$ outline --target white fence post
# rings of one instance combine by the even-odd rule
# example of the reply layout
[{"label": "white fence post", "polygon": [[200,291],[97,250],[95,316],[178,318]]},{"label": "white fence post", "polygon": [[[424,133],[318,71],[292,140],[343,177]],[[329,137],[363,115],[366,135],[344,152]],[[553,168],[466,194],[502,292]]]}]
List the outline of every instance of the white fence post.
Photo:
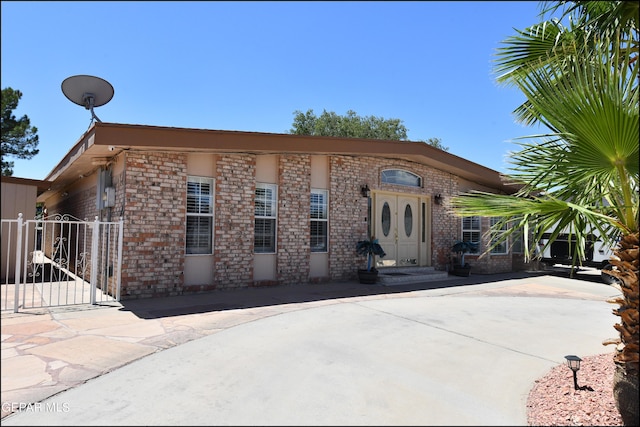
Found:
[{"label": "white fence post", "polygon": [[122,260],[123,242],[123,217],[120,217],[119,220],[118,243],[118,249],[117,272],[117,278],[116,293],[115,297],[116,301],[120,301],[121,277]]},{"label": "white fence post", "polygon": [[19,305],[19,301],[21,277],[20,272],[21,274],[22,248],[22,236],[23,218],[23,214],[19,212],[17,222],[17,233],[16,252],[15,271],[14,308],[14,313],[18,312]]},{"label": "white fence post", "polygon": [[92,249],[91,258],[91,275],[90,298],[90,304],[96,304],[96,289],[98,285],[97,281],[98,275],[99,247],[99,227],[98,216],[95,216],[95,220],[93,224],[92,231],[92,238],[91,245]]}]

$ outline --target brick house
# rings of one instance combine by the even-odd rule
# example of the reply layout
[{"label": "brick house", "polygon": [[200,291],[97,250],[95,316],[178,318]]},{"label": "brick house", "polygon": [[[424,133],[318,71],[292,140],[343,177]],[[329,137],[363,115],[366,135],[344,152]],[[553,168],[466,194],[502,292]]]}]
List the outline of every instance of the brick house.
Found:
[{"label": "brick house", "polygon": [[[68,213],[78,218],[124,219],[122,274],[122,299],[176,295],[219,289],[281,284],[316,283],[354,279],[366,260],[355,253],[356,242],[374,233],[387,253],[380,268],[392,266],[429,266],[446,271],[451,261],[451,245],[462,237],[480,240],[490,224],[489,218],[456,218],[447,209],[448,198],[473,188],[503,194],[515,191],[503,182],[498,172],[423,143],[163,127],[95,122],[46,178],[52,186],[37,198],[52,213]],[[487,256],[466,255],[475,273],[508,272],[522,268],[522,256],[507,246]]]}]

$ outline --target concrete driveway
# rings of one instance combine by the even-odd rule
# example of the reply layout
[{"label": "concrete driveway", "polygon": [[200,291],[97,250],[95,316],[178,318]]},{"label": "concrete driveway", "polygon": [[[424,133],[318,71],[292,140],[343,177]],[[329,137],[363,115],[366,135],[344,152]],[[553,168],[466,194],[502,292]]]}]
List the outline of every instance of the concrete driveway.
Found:
[{"label": "concrete driveway", "polygon": [[[14,413],[3,418],[2,425],[496,425],[526,425],[526,399],[535,381],[556,365],[565,363],[564,355],[585,356],[613,352],[612,346],[603,346],[601,341],[618,335],[613,326],[618,320],[606,300],[620,291],[597,280],[578,280],[550,274],[522,274],[455,278],[441,282],[392,287],[347,282],[225,292],[153,301],[139,300],[101,309],[53,312],[51,322],[65,326],[68,338],[27,346],[18,342],[3,318],[3,405],[15,405]],[[15,388],[6,377],[13,376],[16,381],[26,375],[14,357],[36,358],[60,370],[48,369],[51,382],[59,381],[65,368],[94,370],[97,374],[83,382],[42,400],[26,399],[29,386]],[[5,362],[14,368],[5,372]],[[10,315],[10,326],[17,324]]]}]

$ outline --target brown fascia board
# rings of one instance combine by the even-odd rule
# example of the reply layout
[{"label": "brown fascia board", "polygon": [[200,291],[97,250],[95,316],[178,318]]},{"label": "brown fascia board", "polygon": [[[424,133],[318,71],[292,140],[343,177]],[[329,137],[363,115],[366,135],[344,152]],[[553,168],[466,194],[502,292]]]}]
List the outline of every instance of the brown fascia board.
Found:
[{"label": "brown fascia board", "polygon": [[[371,139],[343,138],[237,131],[182,128],[95,122],[47,178],[56,177],[63,173],[68,165],[84,155],[113,155],[123,150],[149,150],[191,152],[204,151],[214,153],[259,153],[315,154],[383,157],[408,160],[433,167],[503,192],[512,193],[515,189],[506,185],[499,172],[436,148],[424,142],[394,141]],[[85,153],[95,145],[94,154]],[[117,148],[114,152],[107,151],[109,146]]]},{"label": "brown fascia board", "polygon": [[95,123],[90,126],[90,127],[79,139],[76,143],[67,153],[63,158],[51,171],[46,178],[51,181],[55,182],[58,177],[75,161],[81,157],[83,153],[87,151],[93,143],[93,136],[95,132]]},{"label": "brown fascia board", "polygon": [[33,179],[16,177],[12,176],[1,176],[0,179],[1,182],[16,184],[22,185],[33,186],[37,187],[37,195],[41,194],[48,190],[51,186],[52,182],[45,180],[37,180]]}]

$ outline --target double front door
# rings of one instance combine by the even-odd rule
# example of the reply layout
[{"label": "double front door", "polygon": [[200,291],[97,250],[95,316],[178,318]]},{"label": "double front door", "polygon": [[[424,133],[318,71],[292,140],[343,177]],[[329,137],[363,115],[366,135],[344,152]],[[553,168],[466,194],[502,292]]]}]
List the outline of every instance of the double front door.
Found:
[{"label": "double front door", "polygon": [[420,249],[421,235],[424,229],[424,224],[420,221],[424,214],[420,209],[420,199],[416,196],[393,194],[382,194],[376,193],[373,198],[372,219],[374,226],[373,230],[375,236],[386,253],[385,258],[377,258],[378,266],[416,266],[420,264]]}]

